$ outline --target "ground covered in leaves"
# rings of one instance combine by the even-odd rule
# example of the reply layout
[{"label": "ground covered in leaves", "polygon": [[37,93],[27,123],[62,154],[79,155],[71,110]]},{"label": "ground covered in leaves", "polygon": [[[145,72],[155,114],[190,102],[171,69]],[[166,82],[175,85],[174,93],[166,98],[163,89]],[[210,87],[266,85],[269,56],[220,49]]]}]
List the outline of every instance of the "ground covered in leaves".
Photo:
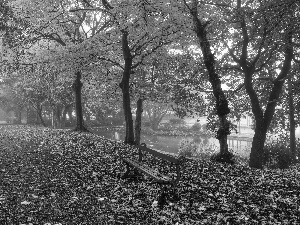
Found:
[{"label": "ground covered in leaves", "polygon": [[[182,178],[178,186],[178,193],[181,198],[175,201],[171,194],[167,197],[167,202],[161,210],[157,205],[157,199],[160,189],[158,185],[151,182],[147,177],[137,180],[121,179],[120,175],[124,172],[124,166],[120,160],[120,155],[131,156],[136,153],[136,149],[122,144],[105,139],[93,134],[24,126],[1,126],[0,134],[0,224],[42,224],[46,225],[79,224],[300,224],[300,177],[299,166],[294,166],[287,170],[266,170],[262,171],[239,166],[217,164],[213,162],[188,160],[184,164]],[[175,171],[171,165],[148,158],[146,163],[164,173],[173,175]],[[121,148],[115,149],[116,145]]]}]

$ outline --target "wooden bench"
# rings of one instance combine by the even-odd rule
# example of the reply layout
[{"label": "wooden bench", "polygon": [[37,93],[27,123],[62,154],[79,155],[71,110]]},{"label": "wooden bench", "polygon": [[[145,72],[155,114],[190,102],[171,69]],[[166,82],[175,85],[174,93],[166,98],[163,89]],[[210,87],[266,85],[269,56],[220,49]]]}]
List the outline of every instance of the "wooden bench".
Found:
[{"label": "wooden bench", "polygon": [[[138,149],[138,159],[134,158],[127,158],[121,156],[121,160],[126,164],[126,171],[121,178],[135,177],[140,176],[142,172],[150,177],[157,183],[164,185],[161,191],[161,193],[158,199],[158,203],[162,205],[165,200],[166,185],[170,185],[174,189],[179,181],[181,176],[181,171],[182,159],[185,157],[179,157],[179,158],[169,155],[168,155],[147,147],[146,144],[143,144],[136,146]],[[149,153],[154,156],[168,162],[170,162],[176,166],[176,177],[174,178],[162,174],[150,167],[144,164],[142,161],[144,154],[142,153]]]}]

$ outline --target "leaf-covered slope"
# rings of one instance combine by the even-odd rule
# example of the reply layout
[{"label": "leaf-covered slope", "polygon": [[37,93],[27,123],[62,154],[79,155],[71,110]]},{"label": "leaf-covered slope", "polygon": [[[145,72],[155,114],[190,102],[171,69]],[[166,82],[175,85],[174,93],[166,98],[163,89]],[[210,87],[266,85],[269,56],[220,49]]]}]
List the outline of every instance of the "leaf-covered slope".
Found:
[{"label": "leaf-covered slope", "polygon": [[[183,176],[178,189],[181,199],[176,202],[170,197],[161,211],[155,206],[160,187],[146,178],[139,180],[120,180],[120,175],[124,170],[124,166],[119,159],[119,155],[132,155],[137,150],[122,144],[110,141],[89,133],[72,133],[66,130],[55,130],[22,126],[1,126],[0,131],[0,224],[227,224],[262,224],[265,220],[265,224],[299,224],[300,211],[299,204],[299,170],[296,166],[288,170],[263,171],[250,169],[240,166],[223,165],[204,161],[185,161]],[[168,164],[160,163],[147,156],[147,163],[164,173],[174,173],[174,169]],[[121,150],[113,151],[116,145],[121,146]]]}]

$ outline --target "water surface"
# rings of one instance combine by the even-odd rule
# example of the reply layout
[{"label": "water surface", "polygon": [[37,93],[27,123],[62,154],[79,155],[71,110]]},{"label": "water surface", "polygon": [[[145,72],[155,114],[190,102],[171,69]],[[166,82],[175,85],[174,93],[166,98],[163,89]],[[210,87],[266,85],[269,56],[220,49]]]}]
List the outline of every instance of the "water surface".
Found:
[{"label": "water surface", "polygon": [[[185,139],[194,143],[195,143],[200,151],[204,151],[208,149],[212,149],[217,152],[219,149],[219,144],[217,139],[203,135],[191,136],[181,137],[183,136],[158,136],[142,134],[141,137],[141,143],[146,143],[150,147],[163,151],[173,153],[178,153],[178,149],[181,141]],[[234,136],[228,136],[228,142],[229,148],[233,149],[236,153],[244,157],[248,157],[250,153],[251,144],[252,140],[252,135]],[[109,129],[107,130],[104,128],[93,128],[91,131],[94,133],[109,139],[121,141],[125,139],[125,133],[121,130],[117,130],[119,131]]]}]

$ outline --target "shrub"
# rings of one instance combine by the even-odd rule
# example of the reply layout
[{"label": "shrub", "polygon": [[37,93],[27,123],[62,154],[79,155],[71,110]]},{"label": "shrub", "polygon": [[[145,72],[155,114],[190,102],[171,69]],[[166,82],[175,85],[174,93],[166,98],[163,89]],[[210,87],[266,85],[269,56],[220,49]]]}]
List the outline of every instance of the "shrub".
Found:
[{"label": "shrub", "polygon": [[142,135],[143,134],[152,135],[156,135],[155,131],[150,127],[142,127],[141,130]]},{"label": "shrub", "polygon": [[184,119],[176,118],[172,118],[174,119],[170,119],[168,123],[170,123],[172,125],[185,125],[186,123]]},{"label": "shrub", "polygon": [[204,160],[208,160],[211,156],[216,150],[216,146],[213,144],[209,143],[203,144],[205,143],[196,143],[193,141],[191,141],[184,139],[180,142],[179,147],[179,156],[191,157],[195,157],[198,159]]},{"label": "shrub", "polygon": [[283,169],[288,169],[292,162],[292,158],[289,146],[285,141],[280,141],[279,143],[278,139],[276,142],[270,142],[265,145],[263,153],[263,165],[267,167],[275,169],[276,168]]},{"label": "shrub", "polygon": [[185,139],[181,141],[179,145],[179,156],[190,157],[194,156],[197,151],[197,146],[196,144]]},{"label": "shrub", "polygon": [[185,125],[179,125],[181,126],[177,127],[177,130],[185,132],[190,130],[189,129],[186,125]]},{"label": "shrub", "polygon": [[150,127],[151,125],[150,121],[145,121],[144,123],[143,121],[143,126],[146,127]]},{"label": "shrub", "polygon": [[216,162],[223,163],[235,164],[234,155],[232,152],[229,152],[225,154],[221,154],[219,151],[218,153],[214,154],[211,156],[211,160]]},{"label": "shrub", "polygon": [[173,130],[175,128],[169,123],[165,123],[159,126],[159,128],[160,130],[167,131]]},{"label": "shrub", "polygon": [[194,123],[196,124],[192,124],[194,125],[190,128],[191,130],[196,132],[201,130],[201,126],[202,127],[200,123]]},{"label": "shrub", "polygon": [[183,120],[184,123],[177,124],[179,123],[175,122],[170,122],[170,121],[159,126],[159,130],[166,131],[173,131],[177,130],[178,131],[182,131],[184,132],[189,130],[189,128],[185,125],[185,121]]}]

